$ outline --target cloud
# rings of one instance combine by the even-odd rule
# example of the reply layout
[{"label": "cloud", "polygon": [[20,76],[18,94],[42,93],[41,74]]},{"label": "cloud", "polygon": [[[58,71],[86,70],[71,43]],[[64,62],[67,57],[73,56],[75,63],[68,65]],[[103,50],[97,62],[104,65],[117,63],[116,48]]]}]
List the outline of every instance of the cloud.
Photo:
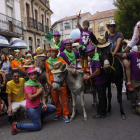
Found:
[{"label": "cloud", "polygon": [[113,5],[113,0],[50,0],[50,7],[54,14],[51,17],[51,22],[52,24],[57,21],[65,17],[71,16],[76,14],[76,12],[80,9],[84,12],[89,12],[93,15],[94,14],[98,11],[103,11],[117,8]]}]

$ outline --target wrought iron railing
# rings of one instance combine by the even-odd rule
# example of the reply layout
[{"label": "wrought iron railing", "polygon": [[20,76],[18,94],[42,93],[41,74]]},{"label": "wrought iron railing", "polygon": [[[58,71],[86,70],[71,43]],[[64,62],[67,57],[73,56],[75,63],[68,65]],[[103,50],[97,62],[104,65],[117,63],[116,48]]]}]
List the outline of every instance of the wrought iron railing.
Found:
[{"label": "wrought iron railing", "polygon": [[54,29],[50,28],[50,31],[53,35],[53,30]]},{"label": "wrought iron railing", "polygon": [[1,13],[0,14],[0,28],[1,30],[15,33],[23,35],[23,23],[22,22],[8,16]]},{"label": "wrought iron railing", "polygon": [[44,26],[45,28],[45,33],[48,33],[49,31],[49,27],[48,26]]},{"label": "wrought iron railing", "polygon": [[43,23],[39,22],[38,23],[38,30],[42,32],[44,32],[44,27]]}]

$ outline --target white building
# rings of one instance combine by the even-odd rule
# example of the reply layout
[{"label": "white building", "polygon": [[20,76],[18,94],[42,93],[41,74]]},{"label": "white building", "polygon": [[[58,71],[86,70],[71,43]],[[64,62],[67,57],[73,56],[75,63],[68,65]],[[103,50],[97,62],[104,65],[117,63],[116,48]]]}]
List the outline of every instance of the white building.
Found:
[{"label": "white building", "polygon": [[[52,25],[53,31],[53,32],[58,31],[59,31],[62,36],[61,39],[64,40],[71,37],[70,36],[71,31],[78,28],[77,25],[77,17],[75,14],[74,16],[66,17],[57,21]],[[81,26],[82,26],[83,21],[88,19],[92,16],[91,15],[88,11],[87,13],[83,13],[81,14],[79,22],[80,22]]]},{"label": "white building", "polygon": [[9,40],[11,39],[9,38],[16,37],[23,37],[23,29],[21,20],[20,5],[20,0],[0,0],[0,35],[4,36]]}]

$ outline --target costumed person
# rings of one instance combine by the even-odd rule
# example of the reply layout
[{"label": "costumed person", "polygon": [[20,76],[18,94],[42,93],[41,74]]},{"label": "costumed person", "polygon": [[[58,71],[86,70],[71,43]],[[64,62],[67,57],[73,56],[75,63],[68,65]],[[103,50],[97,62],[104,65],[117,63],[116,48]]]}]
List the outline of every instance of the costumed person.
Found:
[{"label": "costumed person", "polygon": [[[86,52],[85,51],[87,46],[93,44],[91,43],[98,44],[98,42],[94,34],[90,31],[88,29],[90,25],[89,26],[89,21],[87,20],[86,19],[83,23],[83,29],[81,26],[79,22],[80,14],[78,11],[77,16],[77,24],[79,29],[81,33],[80,38],[79,45],[78,47],[80,55],[82,68],[84,68],[84,63],[86,68],[88,67],[88,56]],[[89,69],[84,69],[87,70]]]},{"label": "costumed person", "polygon": [[[62,117],[63,117],[63,118],[68,124],[69,120],[69,117],[68,119],[69,113],[68,102],[69,100],[66,87],[65,83],[60,89],[62,89],[58,92],[55,92],[52,87],[52,84],[54,80],[53,73],[51,72],[53,69],[54,68],[50,65],[48,64],[54,64],[60,61],[64,64],[66,64],[67,66],[67,64],[61,57],[57,56],[59,51],[59,47],[55,45],[53,47],[52,45],[50,49],[49,52],[50,50],[50,55],[49,59],[47,59],[45,64],[46,66],[46,77],[48,86],[50,87],[51,93],[52,98],[56,108],[56,115],[53,119],[53,120],[57,120]],[[63,111],[62,111],[59,99],[59,95],[62,102]]]},{"label": "costumed person", "polygon": [[[131,70],[131,82],[133,87],[135,88],[134,91],[130,92],[128,92],[128,98],[131,99],[132,111],[135,114],[139,114],[140,116],[140,62],[139,64],[140,60],[140,44],[138,41],[137,46],[138,51],[137,52],[133,52],[124,54],[120,53],[116,53],[115,56],[116,56],[123,59],[128,59],[130,61],[131,65],[130,64],[131,68],[130,66]],[[136,102],[138,99],[138,105],[137,107]]]},{"label": "costumed person", "polygon": [[[138,22],[137,22],[136,26],[135,26],[133,35],[132,40],[128,43],[127,47],[123,50],[123,53],[127,53],[128,52],[138,43],[139,45],[140,41],[140,21]],[[128,82],[131,87],[131,88],[128,89],[131,91],[133,91],[134,90],[132,85],[131,82],[131,73],[130,64],[128,60],[126,59],[124,59],[123,63],[126,71],[126,75],[127,79]]]},{"label": "costumed person", "polygon": [[96,52],[95,51],[95,47],[91,45],[89,45],[88,47],[87,45],[86,52],[87,52],[89,57],[91,58],[90,63],[90,73],[91,75],[89,76],[85,74],[83,78],[86,80],[91,79],[92,79],[93,82],[96,88],[96,90],[98,94],[99,103],[97,111],[97,114],[92,116],[94,118],[104,118],[106,115],[107,104],[106,91],[106,83],[107,81],[104,74],[101,71],[101,63],[99,58],[99,54]]},{"label": "costumed person", "polygon": [[70,39],[66,39],[64,42],[65,50],[59,54],[61,55],[60,56],[66,61],[68,65],[72,66],[73,68],[77,68],[77,60],[79,60],[80,56],[79,58],[79,53],[77,51],[73,51],[72,48],[72,41]]},{"label": "costumed person", "polygon": [[55,39],[54,45],[57,45],[59,47],[59,51],[62,52],[64,51],[65,47],[64,46],[64,42],[60,40],[61,36],[61,34],[57,31],[55,31],[53,35],[54,37],[54,41]]},{"label": "costumed person", "polygon": [[43,93],[43,88],[41,84],[37,81],[37,72],[33,67],[29,67],[31,68],[28,68],[27,72],[29,79],[26,83],[25,81],[24,87],[26,95],[26,112],[28,116],[32,123],[25,124],[16,122],[13,123],[11,132],[12,132],[13,135],[17,134],[17,131],[18,129],[23,130],[37,131],[41,130],[42,126],[42,123],[40,122],[44,122],[42,120],[47,116],[55,112],[55,106],[48,104],[45,103],[45,99]]},{"label": "costumed person", "polygon": [[32,57],[32,56],[29,52],[25,57],[25,59],[32,60],[33,60]]},{"label": "costumed person", "polygon": [[15,58],[12,62],[11,65],[12,69],[21,69],[24,73],[25,71],[26,70],[22,67],[24,62],[25,62],[25,59],[21,57],[21,53],[20,50],[14,50]]}]

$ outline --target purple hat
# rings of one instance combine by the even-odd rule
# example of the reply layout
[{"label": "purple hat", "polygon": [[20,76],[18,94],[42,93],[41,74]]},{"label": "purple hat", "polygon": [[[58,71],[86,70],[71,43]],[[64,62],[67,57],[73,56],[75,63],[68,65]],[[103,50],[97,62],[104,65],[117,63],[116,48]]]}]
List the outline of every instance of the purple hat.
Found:
[{"label": "purple hat", "polygon": [[87,46],[87,47],[85,52],[89,52],[90,51],[95,50],[95,47],[91,45]]},{"label": "purple hat", "polygon": [[66,39],[64,42],[64,46],[66,44],[72,44],[72,41],[70,39]]},{"label": "purple hat", "polygon": [[62,35],[58,32],[60,31],[55,31],[53,35],[54,36],[60,36]]}]

